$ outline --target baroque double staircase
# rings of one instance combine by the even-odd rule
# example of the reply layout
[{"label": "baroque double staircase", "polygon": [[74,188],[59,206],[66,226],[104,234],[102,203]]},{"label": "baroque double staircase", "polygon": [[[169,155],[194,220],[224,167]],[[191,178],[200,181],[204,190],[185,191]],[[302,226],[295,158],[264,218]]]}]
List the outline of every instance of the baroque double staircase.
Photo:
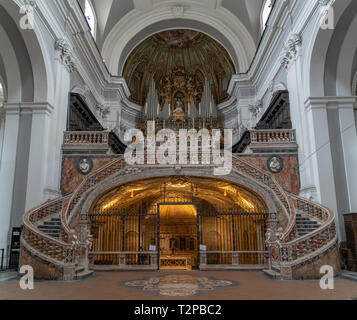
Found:
[{"label": "baroque double staircase", "polygon": [[[308,200],[299,197],[284,190],[270,173],[266,172],[238,156],[233,155],[233,167],[239,174],[248,178],[268,190],[277,203],[277,212],[271,215],[266,236],[266,244],[269,251],[269,269],[266,273],[277,277],[287,279],[293,279],[300,278],[307,274],[311,277],[317,277],[317,269],[319,265],[333,263],[338,267],[338,258],[337,237],[333,212],[327,208]],[[55,279],[72,280],[90,274],[88,266],[88,253],[90,246],[88,234],[83,234],[79,226],[81,205],[90,192],[104,182],[124,171],[136,170],[127,165],[121,156],[85,178],[72,194],[53,201],[49,201],[27,212],[24,217],[24,224],[21,239],[21,252],[20,265],[30,264],[34,267],[35,276],[44,279]],[[280,224],[279,219],[282,215],[287,217],[288,223],[284,225]]]}]

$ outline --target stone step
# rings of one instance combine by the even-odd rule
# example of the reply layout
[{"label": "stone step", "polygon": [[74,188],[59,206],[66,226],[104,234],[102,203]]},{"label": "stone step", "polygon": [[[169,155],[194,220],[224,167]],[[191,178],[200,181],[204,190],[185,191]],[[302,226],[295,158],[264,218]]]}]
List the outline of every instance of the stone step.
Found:
[{"label": "stone step", "polygon": [[53,221],[47,221],[42,225],[57,226],[61,226],[61,222]]},{"label": "stone step", "polygon": [[301,231],[306,231],[304,230],[309,231],[313,231],[317,229],[318,228],[312,227],[307,227],[303,226],[305,227],[297,227],[297,229]]},{"label": "stone step", "polygon": [[47,231],[51,232],[52,231],[60,232],[62,230],[59,228],[48,228],[44,226],[40,227],[42,226],[39,226],[38,229]]},{"label": "stone step", "polygon": [[341,275],[342,275],[343,278],[355,281],[357,281],[357,272],[347,271],[343,271]]},{"label": "stone step", "polygon": [[78,274],[84,271],[86,269],[83,267],[77,266],[75,269],[76,274]]},{"label": "stone step", "polygon": [[56,232],[41,230],[42,232],[50,236],[57,237],[61,236],[60,235],[60,232]]},{"label": "stone step", "polygon": [[310,229],[316,229],[320,226],[316,225],[309,225],[305,224],[303,225],[298,224],[296,225],[298,229],[305,229],[303,228]]},{"label": "stone step", "polygon": [[280,272],[274,270],[268,269],[264,270],[263,269],[264,274],[270,277],[270,278],[277,279],[281,279],[281,275]]},{"label": "stone step", "polygon": [[78,280],[82,280],[92,275],[94,272],[93,270],[89,270],[87,271],[83,271],[77,274],[76,273],[75,279]]},{"label": "stone step", "polygon": [[39,226],[38,229],[54,230],[59,230],[62,228],[59,226],[43,225],[41,226]]}]

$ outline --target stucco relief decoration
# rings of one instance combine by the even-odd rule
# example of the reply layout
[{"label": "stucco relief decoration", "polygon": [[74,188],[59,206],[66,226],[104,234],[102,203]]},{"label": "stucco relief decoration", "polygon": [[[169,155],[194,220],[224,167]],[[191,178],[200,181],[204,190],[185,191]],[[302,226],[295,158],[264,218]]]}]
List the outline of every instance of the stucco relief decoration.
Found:
[{"label": "stucco relief decoration", "polygon": [[104,106],[103,104],[97,103],[95,108],[96,108],[97,111],[99,116],[104,119],[106,118],[109,113],[110,115],[110,111],[109,107]]},{"label": "stucco relief decoration", "polygon": [[93,167],[93,163],[92,159],[85,157],[81,157],[77,162],[77,168],[78,172],[82,174],[82,175],[86,175],[90,173]]},{"label": "stucco relief decoration", "polygon": [[258,101],[255,101],[249,105],[249,111],[251,115],[251,127],[252,129],[255,125],[258,117],[261,112],[263,105],[261,101],[260,100],[256,100]]},{"label": "stucco relief decoration", "polygon": [[287,42],[284,46],[284,49],[281,58],[281,65],[287,70],[289,66],[292,61],[297,57],[299,50],[302,44],[302,37],[298,34],[292,34]]},{"label": "stucco relief decoration", "polygon": [[69,72],[73,72],[75,69],[75,60],[68,43],[65,39],[60,39],[56,41],[55,46],[55,50],[59,52],[59,56],[61,60],[61,61],[65,66]]},{"label": "stucco relief decoration", "polygon": [[279,173],[283,170],[284,166],[284,162],[282,158],[278,156],[273,156],[269,158],[267,162],[267,166],[270,172],[275,173],[273,174],[277,174]]}]

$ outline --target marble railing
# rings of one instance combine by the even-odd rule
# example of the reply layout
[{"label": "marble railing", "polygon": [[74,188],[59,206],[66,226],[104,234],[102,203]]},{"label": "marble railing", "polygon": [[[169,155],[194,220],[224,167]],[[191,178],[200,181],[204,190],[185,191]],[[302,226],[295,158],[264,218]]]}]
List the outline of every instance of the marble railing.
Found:
[{"label": "marble railing", "polygon": [[94,186],[98,184],[113,174],[126,166],[125,160],[121,157],[117,159],[106,165],[92,174],[86,177],[76,190],[72,195],[67,205],[65,210],[62,211],[61,221],[66,233],[69,234],[70,230],[69,226],[71,221],[73,217],[70,216],[73,210],[81,199],[82,195]]},{"label": "marble railing", "polygon": [[242,173],[247,175],[254,180],[270,188],[279,200],[285,210],[287,215],[290,215],[291,209],[289,200],[285,192],[275,179],[270,173],[266,172],[252,164],[244,160],[238,156],[233,156],[232,161],[233,159],[233,168],[235,168]]},{"label": "marble railing", "polygon": [[109,132],[107,131],[70,131],[64,133],[64,145],[68,145],[97,144],[108,144],[109,138]]},{"label": "marble railing", "polygon": [[24,216],[24,223],[21,238],[21,243],[27,250],[48,262],[58,265],[73,264],[74,250],[72,244],[52,237],[40,231],[37,227],[38,223],[59,215],[63,208],[64,203],[69,200],[67,196],[63,198],[45,203],[27,212]]},{"label": "marble railing", "polygon": [[281,243],[281,261],[282,265],[286,264],[293,265],[300,263],[303,261],[307,260],[319,255],[337,242],[337,234],[334,219],[334,213],[329,209],[311,201],[302,199],[292,194],[288,195],[293,201],[295,209],[299,212],[302,212],[309,217],[319,221],[321,223],[320,227],[306,235],[297,238],[291,241],[285,243]]},{"label": "marble railing", "polygon": [[289,129],[275,129],[273,130],[250,130],[251,138],[251,143],[254,144],[271,144],[292,143],[296,143],[296,137],[295,130]]}]

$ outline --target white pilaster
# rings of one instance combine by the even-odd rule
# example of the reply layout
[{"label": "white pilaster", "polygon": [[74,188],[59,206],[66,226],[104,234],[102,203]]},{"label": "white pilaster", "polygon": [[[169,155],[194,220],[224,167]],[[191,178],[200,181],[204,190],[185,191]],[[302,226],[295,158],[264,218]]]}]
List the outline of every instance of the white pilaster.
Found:
[{"label": "white pilaster", "polygon": [[308,123],[307,115],[304,104],[306,98],[302,89],[302,70],[303,72],[302,63],[301,50],[302,40],[300,36],[296,34],[292,34],[286,44],[281,60],[282,65],[287,71],[287,85],[289,93],[291,118],[294,130],[296,128],[296,136],[299,147],[298,154],[299,158],[300,188],[300,195],[307,198],[319,201],[321,200],[316,192],[316,186],[312,161],[310,156],[313,151],[311,144],[311,128]]},{"label": "white pilaster", "polygon": [[10,105],[4,104],[5,115],[3,141],[3,152],[0,164],[0,238],[0,248],[5,248],[5,258],[7,255],[8,234],[10,225],[13,194],[13,188],[15,172],[16,158],[18,138],[20,114],[20,105]]},{"label": "white pilaster", "polygon": [[56,80],[56,85],[54,103],[54,109],[51,118],[51,124],[49,132],[49,139],[46,181],[45,192],[45,200],[59,197],[61,193],[60,191],[61,169],[61,149],[63,141],[63,134],[66,129],[66,124],[67,120],[69,99],[70,83],[70,75],[72,68],[68,66],[68,54],[64,56],[62,46],[57,45],[56,47],[57,51],[57,56],[55,60]]},{"label": "white pilaster", "polygon": [[26,203],[26,211],[38,205],[44,201],[44,195],[46,172],[46,162],[47,158],[50,121],[50,114],[53,108],[50,104],[45,104],[27,103],[22,105],[23,109],[32,114],[32,118],[31,137],[29,158]]},{"label": "white pilaster", "polygon": [[345,166],[350,212],[357,212],[357,134],[355,118],[354,113],[354,106],[356,102],[356,97],[350,97],[346,98],[342,97],[337,97],[337,101],[339,108],[339,119],[344,160]]},{"label": "white pilaster", "polygon": [[[308,155],[309,159],[308,164],[314,173],[314,183],[316,186],[316,192],[318,201],[335,212],[336,215],[341,214],[338,210],[334,172],[331,146],[327,110],[327,102],[317,98],[310,98],[305,102],[308,124],[310,131],[310,145],[313,151]],[[336,221],[337,232],[340,239],[344,239],[344,232],[343,217],[338,215]],[[345,174],[342,171],[341,174]]]}]

